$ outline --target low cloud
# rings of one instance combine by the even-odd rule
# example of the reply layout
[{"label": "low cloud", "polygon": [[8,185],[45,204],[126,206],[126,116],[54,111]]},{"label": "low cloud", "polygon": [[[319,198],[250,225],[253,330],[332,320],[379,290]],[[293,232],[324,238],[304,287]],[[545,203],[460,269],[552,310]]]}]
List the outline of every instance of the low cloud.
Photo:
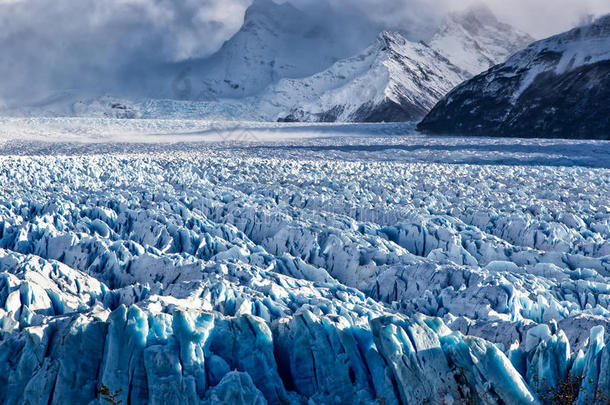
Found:
[{"label": "low cloud", "polygon": [[[0,1],[0,51],[2,55],[0,63],[0,94],[7,100],[34,99],[59,89],[85,89],[118,87],[151,65],[207,55],[219,48],[223,42],[240,28],[249,0],[27,0],[15,1]],[[120,84],[116,81],[119,77],[123,79]]]},{"label": "low cloud", "polygon": [[515,0],[508,1],[504,0],[485,0],[491,9],[503,20],[525,31],[538,38],[542,38],[565,31],[577,25],[590,16],[596,17],[610,13],[610,1],[606,0]]},{"label": "low cloud", "polygon": [[371,21],[393,28],[410,30],[417,34],[425,36],[435,23],[448,12],[461,10],[473,4],[485,4],[502,20],[538,38],[543,38],[569,29],[577,25],[587,16],[599,16],[610,12],[610,1],[605,0],[489,0],[348,0],[287,0],[301,7],[315,8],[321,4],[329,4],[336,10],[356,10]]}]

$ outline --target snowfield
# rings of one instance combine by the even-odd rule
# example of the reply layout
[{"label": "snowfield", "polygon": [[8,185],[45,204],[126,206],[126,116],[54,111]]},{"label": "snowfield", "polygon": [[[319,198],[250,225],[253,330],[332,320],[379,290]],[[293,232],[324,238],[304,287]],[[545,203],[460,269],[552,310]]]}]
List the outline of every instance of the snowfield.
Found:
[{"label": "snowfield", "polygon": [[0,120],[0,398],[2,404],[99,404],[96,390],[102,382],[130,404],[305,404],[359,403],[396,404],[538,404],[542,391],[569,376],[584,377],[578,404],[590,403],[610,388],[610,347],[604,331],[610,324],[610,143],[598,141],[428,137],[415,134],[410,124],[334,125],[219,123],[192,121],[12,118]]}]

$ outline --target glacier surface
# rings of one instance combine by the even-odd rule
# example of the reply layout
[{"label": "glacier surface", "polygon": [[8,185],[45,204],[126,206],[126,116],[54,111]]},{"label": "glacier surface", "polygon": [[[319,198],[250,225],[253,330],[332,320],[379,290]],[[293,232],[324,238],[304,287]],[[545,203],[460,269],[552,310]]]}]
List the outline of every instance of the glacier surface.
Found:
[{"label": "glacier surface", "polygon": [[601,402],[601,392],[610,390],[610,346],[606,331],[610,314],[610,144],[593,141],[434,138],[415,135],[410,125],[366,125],[240,124],[185,121],[14,118],[0,120],[0,398],[2,404],[101,404],[98,389],[103,383],[129,404],[342,404],[544,404],[544,389],[571,378],[583,378],[577,404]]}]

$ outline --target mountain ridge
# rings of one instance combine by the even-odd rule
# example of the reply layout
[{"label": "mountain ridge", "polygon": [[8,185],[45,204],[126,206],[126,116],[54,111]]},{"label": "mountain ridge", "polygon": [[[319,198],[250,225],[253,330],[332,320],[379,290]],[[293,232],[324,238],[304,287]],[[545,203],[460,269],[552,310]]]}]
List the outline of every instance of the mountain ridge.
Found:
[{"label": "mountain ridge", "polygon": [[442,133],[478,135],[536,137],[585,138],[610,139],[610,108],[607,102],[610,96],[610,15],[605,15],[591,23],[534,43],[502,64],[460,85],[437,104],[418,126],[423,131],[430,133]]},{"label": "mountain ridge", "polygon": [[498,20],[491,10],[483,4],[477,4],[461,12],[449,13],[443,20],[435,35],[430,41],[430,46],[448,58],[457,66],[465,71],[472,77],[504,61],[510,56],[535,41],[533,37],[510,26]]},{"label": "mountain ridge", "polygon": [[[397,32],[384,31],[378,36],[377,41],[362,54],[337,63],[326,71],[311,78],[298,81],[283,81],[273,89],[274,93],[287,91],[282,89],[288,86],[297,87],[315,88],[317,81],[324,81],[326,76],[330,76],[330,89],[309,97],[310,100],[292,109],[289,114],[279,119],[290,121],[348,121],[367,122],[390,121],[410,121],[422,115],[433,106],[436,100],[464,79],[458,68],[453,65],[423,42],[416,43],[409,41]],[[362,60],[364,65],[352,77],[348,76]]]},{"label": "mountain ridge", "polygon": [[[278,4],[270,0],[257,0],[246,11],[242,28],[213,55],[204,59],[189,60],[153,69],[141,79],[146,96],[140,97],[64,95],[48,104],[41,103],[27,111],[27,115],[86,115],[125,118],[185,118],[269,121],[334,121],[355,122],[416,121],[422,118],[444,95],[461,82],[484,70],[511,53],[516,44],[525,44],[530,38],[498,21],[489,9],[479,7],[448,15],[429,43],[409,40],[405,33],[394,31],[383,31],[361,48],[370,33],[364,32],[356,35],[349,26],[320,24],[305,12],[288,3]],[[458,44],[457,49],[465,50],[462,58],[446,51],[447,44]],[[488,36],[497,36],[494,41],[484,40]]]}]

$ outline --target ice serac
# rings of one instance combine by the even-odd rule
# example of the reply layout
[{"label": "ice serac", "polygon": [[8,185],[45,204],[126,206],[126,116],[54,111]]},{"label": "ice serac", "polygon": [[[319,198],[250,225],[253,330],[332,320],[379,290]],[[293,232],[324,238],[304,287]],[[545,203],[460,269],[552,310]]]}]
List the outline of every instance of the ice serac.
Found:
[{"label": "ice serac", "polygon": [[265,405],[267,402],[262,394],[253,383],[251,378],[248,374],[235,371],[225,374],[220,383],[209,390],[201,404],[205,405],[224,404],[247,405]]},{"label": "ice serac", "polygon": [[456,135],[503,136],[548,138],[610,139],[610,106],[607,101],[610,97],[610,15],[606,15],[589,24],[535,43],[513,56],[506,62],[460,85],[439,102],[417,127],[423,132]]},{"label": "ice serac", "polygon": [[581,405],[598,402],[598,403],[607,402],[607,394],[610,387],[610,378],[606,369],[610,366],[610,349],[608,345],[608,341],[605,337],[605,328],[598,326],[592,329],[586,353],[582,361],[579,377],[582,377],[582,386],[578,397],[577,404]]},{"label": "ice serac", "polygon": [[[205,404],[220,400],[233,400],[243,403],[295,404],[310,401],[336,404],[349,402],[398,404],[424,401],[435,404],[456,403],[467,398],[491,404],[500,399],[508,404],[533,403],[533,398],[516,370],[494,345],[479,339],[476,344],[451,332],[440,320],[421,316],[410,318],[394,315],[355,324],[347,318],[327,315],[317,316],[307,311],[275,324],[273,333],[263,319],[247,315],[232,317],[203,312],[196,313],[144,311],[136,306],[123,306],[99,319],[80,315],[67,320],[69,327],[55,331],[46,348],[39,348],[40,339],[30,342],[39,333],[27,328],[12,334],[0,344],[0,355],[6,383],[0,390],[0,398],[8,404],[28,403],[32,404],[97,403],[98,384],[122,390],[117,397],[127,404]],[[442,343],[450,337],[466,344],[461,350],[470,363],[456,360],[453,346]],[[464,397],[462,377],[474,389]],[[474,376],[468,374],[468,368],[475,366],[482,369]]]},{"label": "ice serac", "polygon": [[[367,146],[328,138],[253,147],[197,144],[70,145],[72,155],[53,156],[54,143],[0,145],[0,162],[0,377],[0,404],[100,404],[96,391],[102,383],[130,404],[210,404],[224,402],[285,404],[324,403],[402,404],[411,403],[537,404],[547,388],[575,380],[583,404],[608,392],[610,304],[610,194],[608,169],[538,165],[469,165],[387,162],[387,146],[410,147],[417,136],[397,143],[394,135]],[[78,120],[43,120],[53,126],[77,126]],[[20,137],[37,120],[16,121]],[[159,132],[162,121],[112,124],[145,125]],[[12,156],[32,147],[40,156]],[[194,130],[192,122],[180,122],[180,130]],[[569,150],[579,142],[556,141]],[[480,144],[482,149],[496,141],[490,138]],[[335,159],[350,151],[349,159]]]}]

